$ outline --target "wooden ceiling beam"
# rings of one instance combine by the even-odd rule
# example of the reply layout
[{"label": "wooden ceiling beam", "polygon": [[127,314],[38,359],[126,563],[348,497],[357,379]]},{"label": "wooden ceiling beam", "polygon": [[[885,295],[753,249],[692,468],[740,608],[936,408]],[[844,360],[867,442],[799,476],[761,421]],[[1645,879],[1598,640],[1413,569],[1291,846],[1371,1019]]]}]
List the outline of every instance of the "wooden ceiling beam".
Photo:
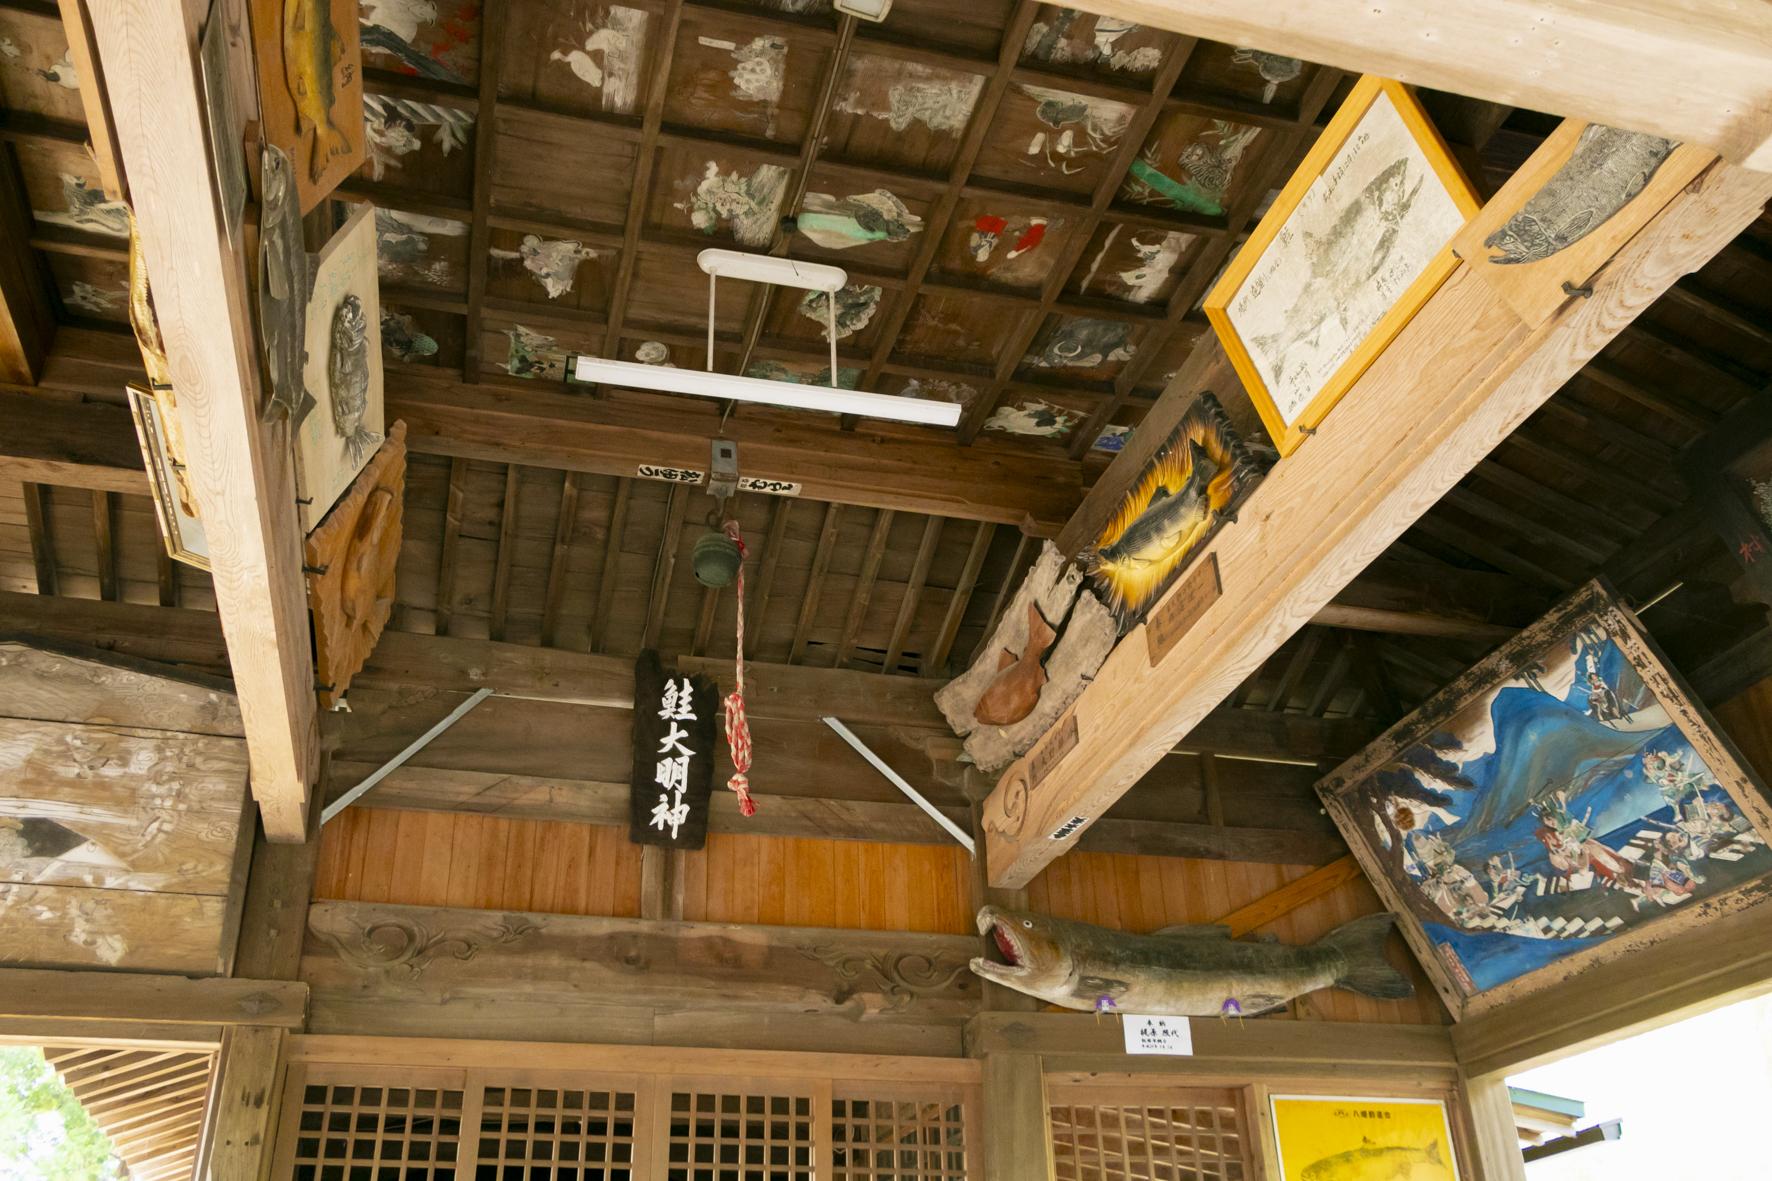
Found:
[{"label": "wooden ceiling beam", "polygon": [[511,573],[517,541],[517,514],[520,491],[520,467],[509,463],[505,468],[499,532],[496,545],[492,591],[489,606],[489,637],[495,640],[504,639],[508,613]]},{"label": "wooden ceiling beam", "polygon": [[[624,657],[483,640],[387,631],[355,683],[373,689],[415,688],[466,693],[489,686],[506,695],[629,709],[633,699],[633,662]],[[0,592],[0,614],[12,632],[55,642],[86,645],[187,670],[227,676],[229,662],[216,615],[210,611]],[[894,727],[944,734],[949,733],[924,681],[857,670],[747,662],[747,711],[755,718],[808,721],[833,712],[856,725]],[[1176,750],[1263,761],[1335,762],[1357,752],[1378,733],[1376,725],[1363,720],[1219,709],[1188,734]],[[678,657],[679,668],[719,679],[731,676],[731,659]]]},{"label": "wooden ceiling beam", "polygon": [[1153,660],[1142,625],[1120,643],[1072,708],[1082,737],[1030,791],[1028,757],[1009,767],[985,805],[991,881],[1007,889],[1023,885],[1065,848],[1238,685],[1636,316],[1683,275],[1699,267],[1758,217],[1772,192],[1772,177],[1719,164],[1678,194],[1596,275],[1593,298],[1571,301],[1541,326],[1528,330],[1496,289],[1468,269],[1460,269],[1433,295],[1323,422],[1313,439],[1269,473],[1232,524],[1217,532],[1210,545],[1226,592],[1163,655]]},{"label": "wooden ceiling beam", "polygon": [[119,598],[118,589],[117,555],[113,535],[113,494],[103,490],[92,490],[90,494],[97,567],[101,599],[114,601]]},{"label": "wooden ceiling beam", "polygon": [[559,613],[564,593],[570,550],[577,523],[580,472],[564,472],[561,495],[557,510],[554,542],[549,561],[541,626],[541,644],[550,648],[556,644]]},{"label": "wooden ceiling beam", "polygon": [[946,677],[950,653],[961,628],[997,527],[989,522],[981,522],[978,526],[935,642],[921,660],[920,673],[926,677]]},{"label": "wooden ceiling beam", "polygon": [[146,495],[150,489],[130,412],[124,407],[104,403],[82,402],[0,390],[0,421],[6,425],[0,439],[0,475],[29,482]]},{"label": "wooden ceiling beam", "polygon": [[[1069,516],[1081,494],[1082,465],[1013,448],[960,448],[938,435],[912,428],[878,427],[835,435],[817,421],[752,416],[728,423],[724,434],[738,443],[745,474],[799,482],[805,498],[1016,525],[1032,532],[1050,531]],[[387,373],[386,414],[407,421],[409,448],[415,452],[630,477],[642,463],[705,468],[708,438],[717,430],[716,407],[664,410],[657,400],[592,399],[554,392],[517,379],[490,378],[476,387],[416,366]]]},{"label": "wooden ceiling beam", "polygon": [[1374,73],[1420,86],[1626,127],[1703,145],[1753,169],[1772,170],[1772,12],[1720,0],[1695,0],[1673,7],[1618,0],[1571,5],[1550,0],[1423,0],[1403,6],[1294,5],[1271,0],[1080,0],[1079,8],[1363,73]]},{"label": "wooden ceiling beam", "polygon": [[57,572],[51,528],[51,520],[44,486],[27,481],[20,485],[33,564],[36,594],[53,595],[57,593]]},{"label": "wooden ceiling beam", "polygon": [[299,842],[305,838],[307,804],[319,757],[313,670],[289,427],[260,423],[260,367],[252,332],[245,264],[225,236],[221,194],[206,138],[207,118],[196,51],[198,9],[175,5],[104,4],[92,10],[92,31],[110,99],[161,329],[178,389],[189,474],[211,548],[212,582],[223,629],[233,651],[236,689],[248,742],[251,788],[271,840]]},{"label": "wooden ceiling beam", "polygon": [[616,488],[607,524],[602,561],[600,566],[595,611],[589,637],[590,651],[601,652],[607,647],[610,623],[618,582],[621,547],[625,533],[633,480],[626,477],[616,479]]},{"label": "wooden ceiling beam", "polygon": [[694,490],[689,486],[678,484],[669,489],[665,522],[659,538],[649,590],[647,614],[641,641],[641,648],[657,647],[664,622],[685,524],[688,502]]}]

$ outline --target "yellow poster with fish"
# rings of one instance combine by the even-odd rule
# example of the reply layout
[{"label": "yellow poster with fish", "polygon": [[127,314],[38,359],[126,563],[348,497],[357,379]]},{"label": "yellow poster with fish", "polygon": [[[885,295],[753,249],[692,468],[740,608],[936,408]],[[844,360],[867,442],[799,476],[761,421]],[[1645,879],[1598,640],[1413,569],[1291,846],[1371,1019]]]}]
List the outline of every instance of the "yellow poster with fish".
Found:
[{"label": "yellow poster with fish", "polygon": [[1459,1177],[1445,1105],[1438,1100],[1358,1097],[1272,1096],[1271,1103],[1280,1181],[1456,1181]]}]

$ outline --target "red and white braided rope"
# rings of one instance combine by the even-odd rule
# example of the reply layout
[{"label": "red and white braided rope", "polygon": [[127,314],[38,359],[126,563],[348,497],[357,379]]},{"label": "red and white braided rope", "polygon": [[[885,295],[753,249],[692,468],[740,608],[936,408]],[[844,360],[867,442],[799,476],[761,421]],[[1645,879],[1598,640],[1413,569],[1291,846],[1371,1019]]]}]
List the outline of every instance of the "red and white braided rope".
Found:
[{"label": "red and white braided rope", "polygon": [[725,731],[735,771],[727,785],[738,797],[741,814],[747,817],[755,814],[756,806],[750,794],[748,773],[752,765],[752,743],[744,703],[745,585],[743,562],[746,550],[737,520],[728,520],[722,529],[738,548],[741,559],[736,582],[736,657],[735,690],[725,698]]}]

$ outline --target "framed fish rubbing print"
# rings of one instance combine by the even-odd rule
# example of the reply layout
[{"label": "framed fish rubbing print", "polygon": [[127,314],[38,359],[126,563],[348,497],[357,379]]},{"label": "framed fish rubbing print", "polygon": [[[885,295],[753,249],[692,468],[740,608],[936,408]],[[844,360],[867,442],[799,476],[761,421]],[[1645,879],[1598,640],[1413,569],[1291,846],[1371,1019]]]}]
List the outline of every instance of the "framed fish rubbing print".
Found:
[{"label": "framed fish rubbing print", "polygon": [[1482,1015],[1678,933],[1742,909],[1764,896],[1772,873],[1772,806],[1743,761],[1658,651],[1633,614],[1598,581],[1590,583],[1440,692],[1317,785],[1328,810],[1456,1020]]},{"label": "framed fish rubbing print", "polygon": [[1563,122],[1454,239],[1453,251],[1506,300],[1528,327],[1536,327],[1572,298],[1578,297],[1606,260],[1716,158],[1713,152],[1649,135],[1571,119]]},{"label": "framed fish rubbing print", "polygon": [[1400,83],[1367,75],[1360,80],[1205,301],[1204,308],[1282,457],[1292,453],[1456,267],[1450,240],[1482,204],[1414,96]]},{"label": "framed fish rubbing print", "polygon": [[1360,1181],[1383,1178],[1395,1181],[1457,1181],[1460,1176],[1445,1102],[1430,1098],[1349,1097],[1310,1095],[1272,1095],[1270,1099],[1279,1181]]}]

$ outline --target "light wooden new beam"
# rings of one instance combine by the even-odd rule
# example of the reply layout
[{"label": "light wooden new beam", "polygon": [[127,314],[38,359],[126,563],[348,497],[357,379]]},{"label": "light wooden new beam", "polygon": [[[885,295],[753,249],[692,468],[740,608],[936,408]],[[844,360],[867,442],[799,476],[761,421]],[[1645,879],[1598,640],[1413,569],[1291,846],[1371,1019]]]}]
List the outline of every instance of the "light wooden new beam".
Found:
[{"label": "light wooden new beam", "polygon": [[1587,119],[1703,145],[1748,168],[1772,171],[1772,6],[1726,0],[1421,0],[1392,4],[1337,0],[1079,0],[1076,7],[1202,37],[1516,106]]},{"label": "light wooden new beam", "polygon": [[318,751],[314,681],[295,507],[292,456],[286,427],[266,428],[257,421],[260,393],[243,262],[230,246],[222,226],[221,198],[205,139],[205,114],[197,56],[196,6],[116,0],[94,7],[91,29],[109,97],[163,337],[174,377],[191,480],[211,550],[214,589],[248,738],[252,789],[271,839],[300,842]]},{"label": "light wooden new beam", "polygon": [[1703,264],[1757,217],[1772,191],[1772,176],[1720,164],[1679,195],[1599,272],[1591,298],[1573,300],[1542,326],[1529,332],[1483,279],[1462,268],[1435,294],[1302,448],[1278,466],[1210,545],[1220,567],[1224,593],[1167,653],[1153,663],[1143,624],[1121,642],[1073,708],[1082,740],[1030,787],[1030,766],[1040,747],[1007,770],[985,806],[992,883],[1021,886],[1068,847],[1161,757],[1604,345],[1679,277]]}]

